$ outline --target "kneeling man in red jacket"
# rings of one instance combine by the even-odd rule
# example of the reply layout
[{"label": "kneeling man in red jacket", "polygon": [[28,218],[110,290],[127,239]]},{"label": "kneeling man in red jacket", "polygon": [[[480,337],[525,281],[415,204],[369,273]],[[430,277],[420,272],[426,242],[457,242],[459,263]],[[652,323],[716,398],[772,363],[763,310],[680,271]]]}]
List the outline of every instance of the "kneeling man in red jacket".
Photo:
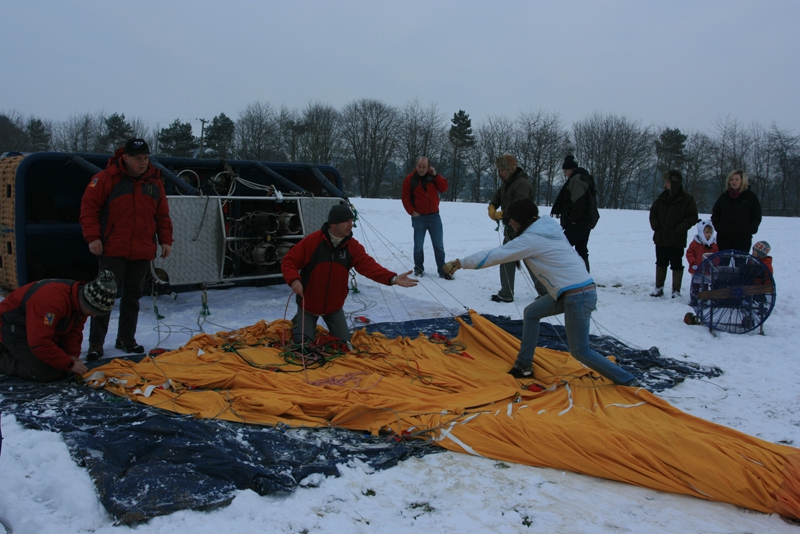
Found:
[{"label": "kneeling man in red jacket", "polygon": [[0,374],[41,382],[51,382],[65,377],[70,372],[81,375],[87,372],[87,368],[80,358],[84,326],[87,318],[107,315],[113,307],[117,289],[113,273],[104,270],[96,279],[88,283],[59,279],[46,279],[30,283],[11,292],[0,304]]}]

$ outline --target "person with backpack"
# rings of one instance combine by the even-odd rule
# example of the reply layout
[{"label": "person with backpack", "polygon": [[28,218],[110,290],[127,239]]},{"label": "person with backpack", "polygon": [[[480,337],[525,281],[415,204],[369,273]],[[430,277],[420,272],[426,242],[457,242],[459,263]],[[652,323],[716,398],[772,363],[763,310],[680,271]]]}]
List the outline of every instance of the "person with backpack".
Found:
[{"label": "person with backpack", "polygon": [[418,277],[424,276],[424,244],[426,231],[430,235],[439,277],[448,280],[453,280],[452,276],[443,271],[443,266],[445,262],[445,253],[443,241],[443,227],[439,211],[439,194],[448,190],[448,181],[441,175],[436,173],[435,169],[429,165],[428,157],[420,157],[416,164],[415,169],[405,179],[402,186],[402,202],[405,209],[411,217],[412,227],[414,231],[414,275]]},{"label": "person with backpack", "polygon": [[360,274],[378,283],[406,287],[415,287],[419,281],[409,277],[412,270],[398,275],[378,264],[352,235],[354,214],[346,204],[338,204],[332,207],[321,229],[309,234],[292,247],[281,262],[281,270],[285,281],[296,295],[297,311],[293,321],[293,336],[296,343],[312,342],[316,337],[316,324],[319,317],[323,318],[331,335],[348,343],[351,337],[343,308],[349,290],[348,285],[351,267]]},{"label": "person with backpack", "polygon": [[559,219],[568,241],[584,261],[587,271],[590,271],[588,244],[591,231],[596,225],[599,219],[599,215],[596,189],[593,177],[585,168],[579,167],[573,155],[567,155],[562,165],[562,169],[566,179],[551,209],[551,216]]},{"label": "person with backpack", "polygon": [[51,382],[59,380],[71,374],[84,375],[88,369],[80,359],[84,328],[87,317],[100,317],[108,314],[114,305],[117,287],[113,273],[109,271],[102,271],[97,278],[87,283],[63,279],[45,279],[29,283],[11,292],[0,303],[0,374],[38,382]]}]

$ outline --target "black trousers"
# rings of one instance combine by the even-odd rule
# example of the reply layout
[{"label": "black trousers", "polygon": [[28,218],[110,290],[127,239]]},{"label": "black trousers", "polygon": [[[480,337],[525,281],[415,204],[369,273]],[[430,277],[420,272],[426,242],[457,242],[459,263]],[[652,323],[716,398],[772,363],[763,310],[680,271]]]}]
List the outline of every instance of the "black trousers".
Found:
[{"label": "black trousers", "polygon": [[656,245],[655,247],[656,251],[656,266],[659,267],[665,268],[669,265],[672,271],[683,270],[682,260],[684,249],[680,247],[664,247]]},{"label": "black trousers", "polygon": [[566,237],[569,243],[573,246],[580,257],[587,261],[589,256],[588,249],[588,242],[591,230],[588,226],[578,223],[573,224],[567,223],[566,225],[562,225]]},{"label": "black trousers", "polygon": [[[110,270],[114,275],[120,297],[119,320],[117,338],[129,342],[135,339],[136,328],[138,324],[139,302],[143,294],[143,283],[149,268],[150,260],[130,260],[118,257],[101,257],[99,261],[99,271]],[[89,340],[93,344],[103,345],[106,337],[111,313],[105,315],[91,318]]]},{"label": "black trousers", "polygon": [[0,374],[8,376],[13,376],[28,380],[39,382],[51,382],[59,380],[68,376],[67,372],[55,368],[48,365],[36,357],[32,352],[27,342],[21,342],[17,343],[0,343]]}]

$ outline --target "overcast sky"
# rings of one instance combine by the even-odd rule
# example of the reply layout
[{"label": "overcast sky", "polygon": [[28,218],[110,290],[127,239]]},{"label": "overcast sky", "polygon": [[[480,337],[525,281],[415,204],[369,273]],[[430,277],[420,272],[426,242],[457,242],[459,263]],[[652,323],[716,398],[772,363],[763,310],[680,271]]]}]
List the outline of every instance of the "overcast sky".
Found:
[{"label": "overcast sky", "polygon": [[300,109],[315,100],[340,108],[358,98],[374,98],[399,107],[416,98],[426,107],[433,103],[448,119],[461,108],[471,115],[474,123],[499,114],[512,118],[523,112],[541,109],[559,113],[567,125],[595,113],[624,115],[643,124],[713,132],[715,122],[727,118],[800,131],[800,0],[484,1],[403,1],[299,0],[289,1],[131,0],[0,0],[0,113],[14,112],[57,121],[88,112],[120,113],[163,128],[176,119],[192,122],[199,135],[199,118],[210,119],[222,112],[234,119],[246,105],[258,101]]}]

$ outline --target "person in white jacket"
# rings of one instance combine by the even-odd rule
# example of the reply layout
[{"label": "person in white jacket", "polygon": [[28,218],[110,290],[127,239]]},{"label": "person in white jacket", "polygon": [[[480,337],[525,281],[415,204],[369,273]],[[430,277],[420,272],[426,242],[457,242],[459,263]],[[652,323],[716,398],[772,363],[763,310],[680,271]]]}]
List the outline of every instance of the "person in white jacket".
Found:
[{"label": "person in white jacket", "polygon": [[548,293],[534,301],[525,308],[523,316],[523,331],[520,349],[515,363],[509,373],[516,378],[533,377],[532,369],[534,352],[538,342],[541,318],[564,313],[564,320],[570,354],[583,364],[618,385],[640,386],[638,379],[591,348],[589,344],[589,334],[591,314],[596,307],[597,297],[595,284],[582,259],[569,244],[559,224],[549,216],[539,217],[538,208],[532,200],[525,198],[514,201],[505,210],[516,237],[504,245],[448,262],[445,266],[446,272],[453,272],[458,269],[481,269],[509,262],[524,261],[527,266],[547,288]]}]

